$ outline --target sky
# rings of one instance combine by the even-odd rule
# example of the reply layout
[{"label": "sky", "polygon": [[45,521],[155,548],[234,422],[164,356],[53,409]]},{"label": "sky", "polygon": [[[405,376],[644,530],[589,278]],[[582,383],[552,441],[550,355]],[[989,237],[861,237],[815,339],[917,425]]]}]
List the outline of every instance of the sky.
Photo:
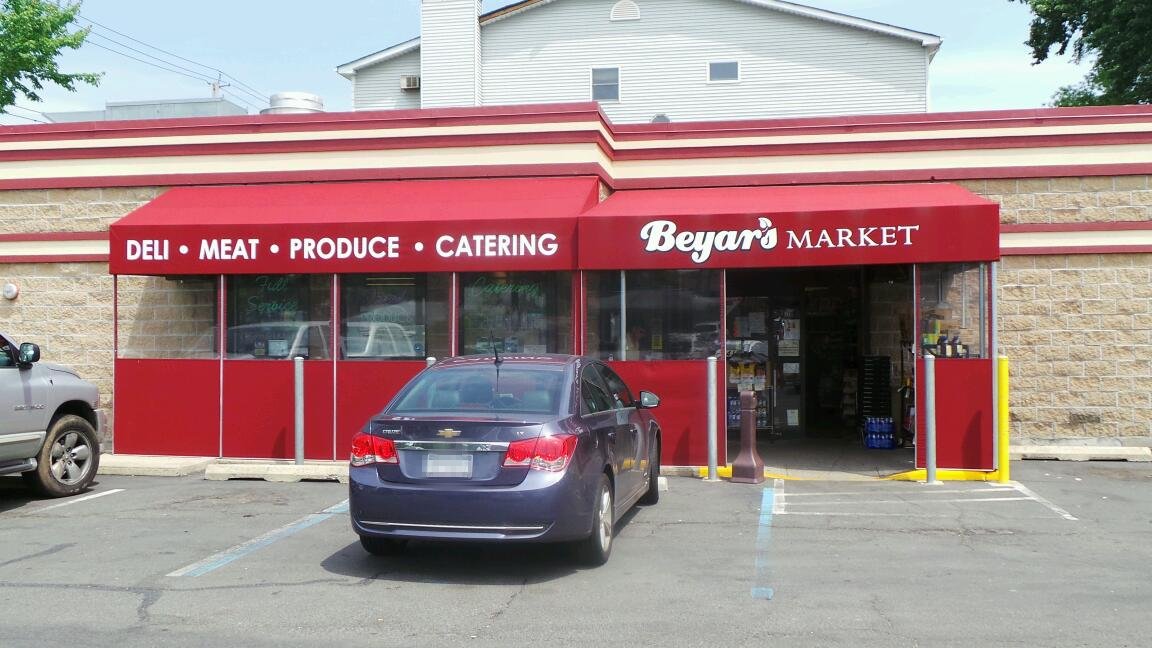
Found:
[{"label": "sky", "polygon": [[[194,2],[164,2],[137,0],[83,0],[79,25],[95,23],[89,41],[79,50],[66,52],[59,64],[65,72],[103,72],[105,76],[98,87],[80,85],[75,93],[49,87],[38,104],[22,98],[10,112],[23,116],[0,115],[2,124],[27,124],[44,112],[103,109],[107,102],[211,97],[210,79],[222,74],[224,96],[256,113],[270,93],[301,90],[322,96],[327,111],[351,110],[351,82],[336,74],[335,67],[419,35],[419,0],[198,0]],[[1030,14],[1026,5],[1005,0],[808,0],[802,4],[940,36],[944,41],[930,68],[930,112],[1043,107],[1058,87],[1080,81],[1088,70],[1058,56],[1034,67],[1026,41]],[[484,0],[485,11],[509,4],[509,0]]]}]

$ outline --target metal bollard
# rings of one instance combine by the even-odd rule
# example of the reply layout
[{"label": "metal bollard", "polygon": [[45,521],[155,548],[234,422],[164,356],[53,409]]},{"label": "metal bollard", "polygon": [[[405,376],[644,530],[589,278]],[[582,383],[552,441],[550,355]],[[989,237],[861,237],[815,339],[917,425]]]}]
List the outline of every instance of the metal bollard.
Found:
[{"label": "metal bollard", "polygon": [[717,382],[716,373],[718,361],[717,356],[709,356],[706,363],[707,371],[708,421],[707,429],[708,441],[707,445],[708,453],[708,469],[706,481],[713,482],[719,481],[717,474],[717,407],[716,403],[717,397]]},{"label": "metal bollard", "polygon": [[731,481],[741,483],[760,483],[765,480],[762,460],[759,455],[756,446],[756,406],[757,400],[754,391],[744,391],[740,393],[741,409],[741,448],[739,454],[733,464]]},{"label": "metal bollard", "polygon": [[927,354],[924,359],[925,373],[924,379],[925,395],[926,465],[926,483],[931,484],[941,484],[937,478],[936,435],[936,419],[935,359],[933,355]]}]

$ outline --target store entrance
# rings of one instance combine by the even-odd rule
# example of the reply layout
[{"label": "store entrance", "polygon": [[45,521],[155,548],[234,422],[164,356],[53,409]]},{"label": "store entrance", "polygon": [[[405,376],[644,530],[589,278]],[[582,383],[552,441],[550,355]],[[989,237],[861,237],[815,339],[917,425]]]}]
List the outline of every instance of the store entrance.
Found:
[{"label": "store entrance", "polygon": [[756,423],[759,454],[770,469],[831,470],[866,473],[891,473],[912,468],[911,433],[912,376],[913,292],[910,266],[856,266],[850,267],[731,270],[726,275],[726,320],[728,460],[733,460],[740,451],[740,391],[752,390],[758,398]]}]

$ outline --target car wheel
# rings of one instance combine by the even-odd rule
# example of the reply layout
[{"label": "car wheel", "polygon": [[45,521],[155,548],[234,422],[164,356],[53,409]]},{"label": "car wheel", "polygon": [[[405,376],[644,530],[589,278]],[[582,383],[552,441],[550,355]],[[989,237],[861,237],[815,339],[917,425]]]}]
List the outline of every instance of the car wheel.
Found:
[{"label": "car wheel", "polygon": [[393,555],[403,550],[406,545],[406,541],[387,538],[383,538],[366,536],[360,536],[360,541],[361,545],[366,552],[375,556],[384,556]]},{"label": "car wheel", "polygon": [[66,415],[61,417],[51,426],[37,459],[38,464],[35,470],[24,474],[25,479],[42,493],[50,497],[62,497],[76,494],[87,488],[95,478],[99,463],[99,446],[95,431],[91,424],[81,416]]},{"label": "car wheel", "polygon": [[599,479],[593,510],[593,528],[589,537],[577,543],[575,547],[578,559],[583,563],[593,567],[605,564],[610,556],[613,541],[614,527],[614,518],[613,495],[610,481],[607,476],[602,474]]},{"label": "car wheel", "polygon": [[660,462],[660,449],[658,439],[651,444],[649,463],[649,469],[647,477],[648,486],[647,490],[638,501],[642,505],[653,505],[658,503],[660,497],[659,486]]}]

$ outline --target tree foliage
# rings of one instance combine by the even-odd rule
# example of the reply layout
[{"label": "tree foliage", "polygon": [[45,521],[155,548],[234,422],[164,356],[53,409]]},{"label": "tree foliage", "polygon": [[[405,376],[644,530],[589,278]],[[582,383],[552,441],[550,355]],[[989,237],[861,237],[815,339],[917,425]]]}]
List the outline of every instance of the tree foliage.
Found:
[{"label": "tree foliage", "polygon": [[1152,103],[1152,3],[1147,0],[1012,0],[1029,5],[1033,15],[1027,45],[1031,48],[1034,62],[1039,63],[1047,59],[1054,49],[1056,55],[1069,54],[1075,63],[1091,61],[1092,67],[1082,83],[1060,88],[1053,97],[1054,105],[1061,106],[1133,104]]},{"label": "tree foliage", "polygon": [[22,96],[32,101],[40,101],[39,93],[47,82],[74,92],[76,83],[80,82],[97,85],[101,75],[90,73],[64,73],[59,70],[56,60],[63,49],[78,49],[88,35],[88,29],[69,31],[79,11],[79,3],[63,6],[47,0],[1,0],[0,5],[0,111],[13,104]]}]

